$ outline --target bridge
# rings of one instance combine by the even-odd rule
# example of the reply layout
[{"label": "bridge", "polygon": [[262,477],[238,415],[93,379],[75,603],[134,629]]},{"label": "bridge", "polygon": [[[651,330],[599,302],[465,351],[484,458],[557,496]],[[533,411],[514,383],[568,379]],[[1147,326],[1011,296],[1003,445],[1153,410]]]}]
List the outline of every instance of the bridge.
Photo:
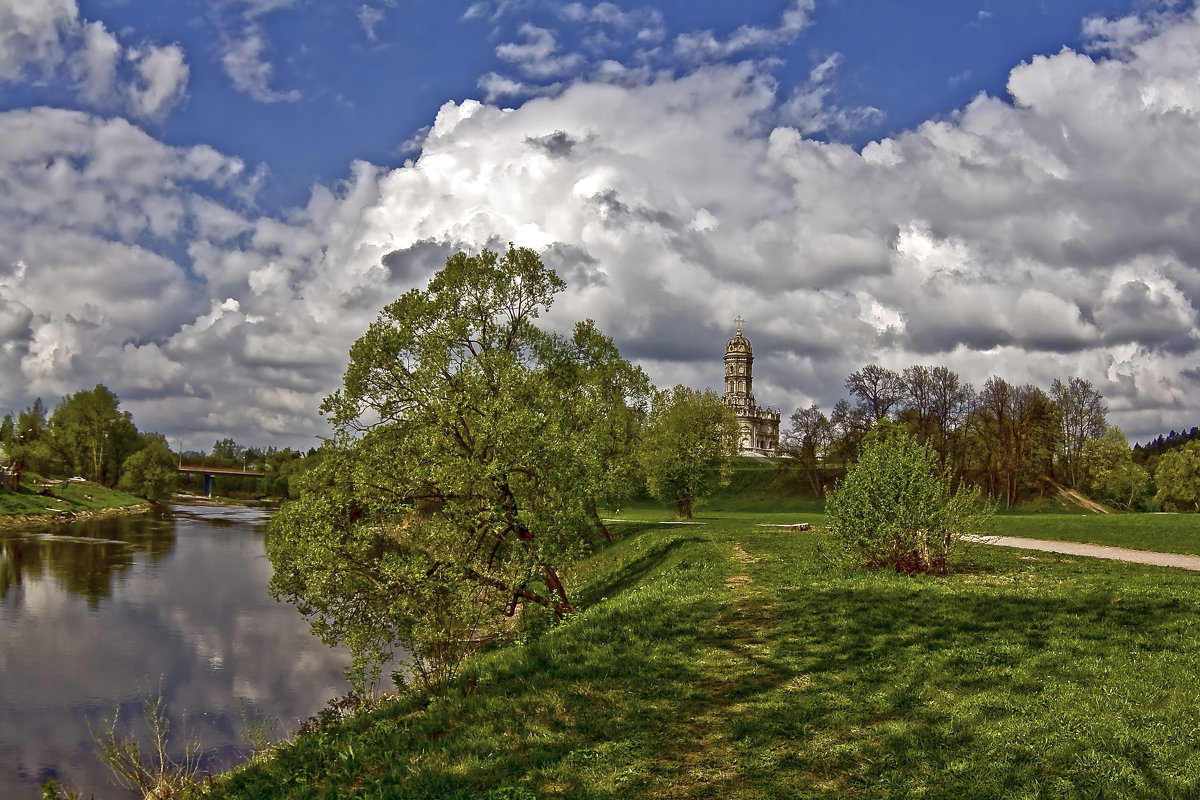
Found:
[{"label": "bridge", "polygon": [[219,467],[183,465],[179,464],[178,473],[185,475],[204,475],[205,487],[205,495],[211,497],[213,479],[215,475],[224,475],[242,477],[258,477],[262,475],[261,471],[255,470]]}]

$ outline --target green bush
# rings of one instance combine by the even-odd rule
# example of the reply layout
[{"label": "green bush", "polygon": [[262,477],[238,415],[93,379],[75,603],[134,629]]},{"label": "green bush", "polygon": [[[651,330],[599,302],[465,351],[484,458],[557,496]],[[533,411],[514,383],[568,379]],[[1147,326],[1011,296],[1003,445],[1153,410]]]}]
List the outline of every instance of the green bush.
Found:
[{"label": "green bush", "polygon": [[992,510],[981,504],[979,488],[951,490],[953,471],[949,463],[942,465],[934,451],[896,428],[883,424],[865,437],[860,447],[858,461],[828,497],[827,511],[833,546],[841,561],[854,562],[873,569],[891,567],[902,573],[944,574],[952,544],[961,535],[981,531]]}]

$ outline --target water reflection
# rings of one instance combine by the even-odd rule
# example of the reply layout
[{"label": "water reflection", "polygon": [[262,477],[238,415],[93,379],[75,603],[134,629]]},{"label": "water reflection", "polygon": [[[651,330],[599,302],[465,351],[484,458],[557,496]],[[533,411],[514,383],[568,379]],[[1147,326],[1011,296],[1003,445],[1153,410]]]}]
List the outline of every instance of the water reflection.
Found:
[{"label": "water reflection", "polygon": [[215,507],[174,507],[170,515],[153,518],[123,517],[43,531],[0,532],[0,792],[0,798],[36,798],[38,781],[55,774],[102,798],[123,796],[108,785],[108,772],[96,759],[85,721],[99,721],[120,706],[123,719],[137,716],[136,689],[162,677],[162,691],[177,724],[184,709],[202,741],[210,766],[219,767],[237,758],[245,705],[251,714],[280,720],[280,734],[346,689],[342,670],[348,658],[316,641],[292,606],[273,602],[264,591],[271,571],[265,555],[263,510]]},{"label": "water reflection", "polygon": [[66,592],[86,598],[92,608],[111,593],[114,577],[132,565],[135,553],[146,553],[153,562],[169,553],[174,545],[174,526],[167,509],[160,509],[151,517],[119,517],[48,527],[44,530],[9,533],[0,543],[0,599],[4,599],[14,588],[20,589],[24,582],[55,578]]}]

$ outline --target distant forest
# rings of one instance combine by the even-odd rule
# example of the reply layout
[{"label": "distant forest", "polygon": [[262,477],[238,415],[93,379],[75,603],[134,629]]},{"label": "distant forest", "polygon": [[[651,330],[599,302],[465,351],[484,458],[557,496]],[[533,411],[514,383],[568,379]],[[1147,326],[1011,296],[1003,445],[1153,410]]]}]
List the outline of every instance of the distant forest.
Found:
[{"label": "distant forest", "polygon": [[1152,456],[1160,456],[1168,451],[1180,448],[1189,442],[1200,439],[1200,428],[1193,427],[1188,431],[1180,434],[1173,430],[1167,435],[1160,435],[1143,446],[1139,443],[1135,445],[1132,451],[1132,458],[1135,463],[1143,464]]},{"label": "distant forest", "polygon": [[793,412],[790,427],[782,433],[782,447],[807,473],[812,491],[818,495],[854,461],[861,438],[878,424],[897,425],[928,446],[954,471],[956,480],[981,487],[986,495],[1009,507],[1054,493],[1056,483],[1120,510],[1200,510],[1200,432],[1172,433],[1131,449],[1122,430],[1107,423],[1108,408],[1096,387],[1084,378],[1054,379],[1048,390],[1029,384],[1014,384],[997,375],[989,378],[978,391],[946,367],[915,365],[898,372],[878,365],[868,365],[850,375],[844,383],[850,397],[838,401],[828,415],[816,405]]}]

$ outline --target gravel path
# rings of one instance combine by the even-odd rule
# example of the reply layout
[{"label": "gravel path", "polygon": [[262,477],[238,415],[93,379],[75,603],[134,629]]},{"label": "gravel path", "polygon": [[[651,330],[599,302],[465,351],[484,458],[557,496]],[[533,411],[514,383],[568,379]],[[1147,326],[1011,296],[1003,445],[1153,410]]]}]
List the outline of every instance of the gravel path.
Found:
[{"label": "gravel path", "polygon": [[1002,546],[1100,558],[1200,571],[1200,556],[1168,553],[1149,552],[1118,547],[1003,536],[970,536],[965,538],[971,541]]}]

